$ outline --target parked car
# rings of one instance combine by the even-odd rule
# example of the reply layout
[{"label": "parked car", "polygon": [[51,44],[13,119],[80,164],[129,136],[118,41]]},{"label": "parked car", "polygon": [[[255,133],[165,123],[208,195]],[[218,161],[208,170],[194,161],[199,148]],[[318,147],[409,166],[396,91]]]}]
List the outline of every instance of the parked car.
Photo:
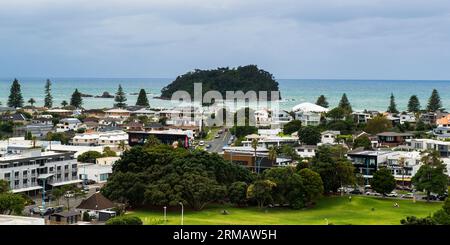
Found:
[{"label": "parked car", "polygon": [[357,188],[353,190],[348,193],[356,195],[364,194]]},{"label": "parked car", "polygon": [[42,216],[46,216],[54,213],[55,212],[55,208],[51,207],[48,207],[44,209],[39,210],[41,211],[40,214]]},{"label": "parked car", "polygon": [[399,195],[395,192],[392,192],[385,195],[388,197],[396,197]]},{"label": "parked car", "polygon": [[204,146],[205,144],[205,142],[204,141],[200,141],[198,145],[200,146]]},{"label": "parked car", "polygon": [[216,138],[220,138],[220,134],[216,134],[215,137]]},{"label": "parked car", "polygon": [[212,146],[209,144],[207,144],[206,147],[208,149]]},{"label": "parked car", "polygon": [[67,191],[64,195],[65,198],[73,198],[75,195],[73,191]]},{"label": "parked car", "polygon": [[64,210],[64,206],[62,205],[55,207],[54,212],[55,213],[63,212]]},{"label": "parked car", "polygon": [[403,198],[408,199],[413,199],[414,198],[414,194],[412,193],[406,193],[408,194],[404,194],[399,197]]}]

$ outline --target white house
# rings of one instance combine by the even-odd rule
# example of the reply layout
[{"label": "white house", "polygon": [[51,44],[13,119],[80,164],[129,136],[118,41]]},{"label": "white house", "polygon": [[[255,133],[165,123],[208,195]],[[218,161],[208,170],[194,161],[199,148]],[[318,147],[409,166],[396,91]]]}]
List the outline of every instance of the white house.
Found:
[{"label": "white house", "polygon": [[82,163],[84,164],[79,164],[79,172],[78,170],[80,180],[89,180],[94,181],[97,183],[106,183],[109,177],[112,173],[112,165],[102,165],[96,164]]},{"label": "white house", "polygon": [[298,155],[303,158],[311,158],[315,156],[315,152],[317,148],[317,146],[313,145],[300,145],[302,146],[295,147],[295,151],[297,154]]},{"label": "white house", "polygon": [[59,123],[56,126],[56,132],[60,132],[75,131],[79,129],[79,128],[83,128],[83,124],[82,123],[79,119],[75,118],[63,118],[65,119],[61,119]]},{"label": "white house", "polygon": [[414,123],[416,122],[416,118],[414,114],[412,113],[409,113],[405,114],[401,114],[400,117],[400,124],[404,124],[405,122],[410,123]]},{"label": "white house", "polygon": [[337,142],[336,138],[339,134],[340,136],[340,131],[334,131],[328,130],[321,133],[321,143],[324,144],[336,144]]},{"label": "white house", "polygon": [[318,105],[312,103],[306,102],[293,106],[292,110],[295,114],[295,118],[301,121],[303,126],[316,126],[320,124],[321,114],[325,113],[329,111],[328,109]]},{"label": "white house", "polygon": [[97,145],[112,146],[116,146],[122,143],[128,144],[128,134],[125,132],[121,130],[115,130],[111,131],[101,132],[96,132],[77,134],[73,137],[73,144],[76,145],[93,146]]}]

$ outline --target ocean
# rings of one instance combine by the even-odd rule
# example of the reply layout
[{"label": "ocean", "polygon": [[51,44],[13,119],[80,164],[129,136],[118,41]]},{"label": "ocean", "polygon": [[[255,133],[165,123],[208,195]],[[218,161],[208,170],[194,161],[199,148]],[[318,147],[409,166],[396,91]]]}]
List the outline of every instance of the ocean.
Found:
[{"label": "ocean", "polygon": [[[444,108],[450,108],[450,94],[446,92],[450,90],[450,81],[378,80],[341,80],[309,79],[278,79],[282,99],[279,105],[281,109],[289,110],[294,106],[302,102],[310,102],[314,103],[319,95],[324,94],[332,108],[337,105],[343,93],[345,92],[354,110],[362,110],[366,109],[383,111],[388,109],[390,94],[394,93],[398,110],[405,110],[410,96],[414,94],[419,98],[422,108],[426,107],[427,102],[433,88],[439,91]],[[130,106],[135,104],[139,90],[145,88],[152,108],[170,108],[171,104],[167,101],[153,98],[159,96],[162,88],[173,80],[172,78],[49,78],[52,82],[52,93],[55,105],[59,105],[63,100],[70,101],[70,97],[76,87],[82,93],[97,96],[106,91],[113,95],[117,90],[118,85],[121,84],[127,94],[127,102]],[[44,98],[44,87],[46,78],[19,78],[25,103],[32,97],[37,101],[36,106],[42,106]],[[110,108],[114,103],[113,99],[95,98],[83,98],[83,107],[88,109],[97,108]],[[13,78],[0,78],[0,101],[5,107]]]}]

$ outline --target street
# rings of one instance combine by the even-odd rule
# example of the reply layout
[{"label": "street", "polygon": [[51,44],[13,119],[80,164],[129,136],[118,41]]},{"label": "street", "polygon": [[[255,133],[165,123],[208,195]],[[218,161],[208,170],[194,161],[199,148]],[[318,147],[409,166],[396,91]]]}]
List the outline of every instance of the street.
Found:
[{"label": "street", "polygon": [[227,145],[230,138],[231,138],[231,133],[228,131],[230,130],[223,130],[223,133],[218,135],[220,135],[220,137],[218,138],[214,138],[213,140],[205,142],[205,143],[210,145],[211,147],[208,149],[206,149],[210,152],[214,152],[217,153],[221,152],[223,147]]}]

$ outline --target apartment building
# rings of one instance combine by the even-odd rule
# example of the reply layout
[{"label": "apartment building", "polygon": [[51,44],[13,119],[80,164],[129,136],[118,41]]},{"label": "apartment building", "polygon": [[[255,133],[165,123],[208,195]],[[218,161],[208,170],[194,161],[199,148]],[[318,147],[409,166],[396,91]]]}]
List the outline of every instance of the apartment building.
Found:
[{"label": "apartment building", "polygon": [[26,192],[34,192],[36,193],[44,187],[46,188],[79,183],[77,162],[74,158],[73,152],[58,152],[48,151],[42,152],[40,148],[34,148],[34,149],[18,154],[11,154],[0,157],[0,179],[7,180],[13,193]]}]

